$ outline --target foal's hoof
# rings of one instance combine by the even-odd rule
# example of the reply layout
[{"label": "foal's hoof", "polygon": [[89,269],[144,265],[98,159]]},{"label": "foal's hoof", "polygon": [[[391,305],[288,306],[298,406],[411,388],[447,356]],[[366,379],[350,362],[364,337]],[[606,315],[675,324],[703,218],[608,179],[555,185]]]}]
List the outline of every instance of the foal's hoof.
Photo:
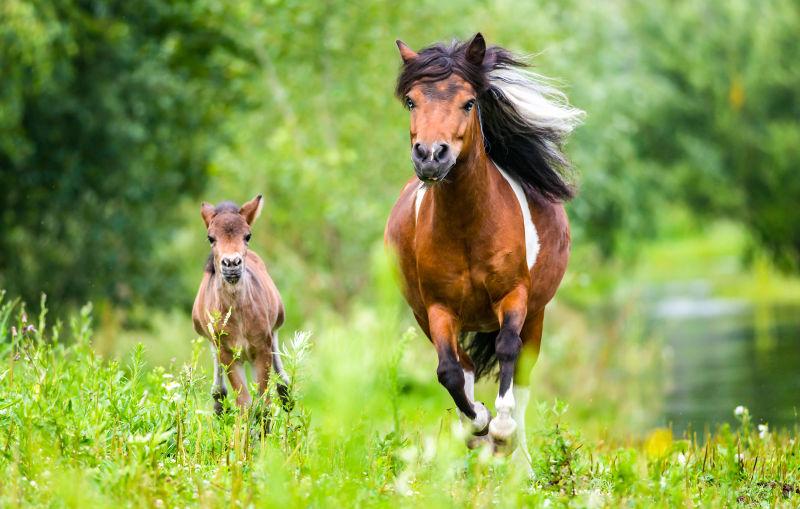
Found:
[{"label": "foal's hoof", "polygon": [[489,423],[489,433],[494,445],[494,453],[499,456],[506,456],[512,453],[515,449],[517,445],[517,424],[512,418],[506,416],[496,418]]},{"label": "foal's hoof", "polygon": [[214,411],[215,415],[219,416],[222,415],[223,411],[224,411],[224,407],[221,401],[215,401],[214,404]]}]

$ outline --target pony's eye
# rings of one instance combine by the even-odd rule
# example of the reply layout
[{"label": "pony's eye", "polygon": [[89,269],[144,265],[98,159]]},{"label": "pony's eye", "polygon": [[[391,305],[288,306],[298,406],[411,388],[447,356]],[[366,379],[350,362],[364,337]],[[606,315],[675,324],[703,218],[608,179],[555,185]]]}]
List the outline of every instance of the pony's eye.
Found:
[{"label": "pony's eye", "polygon": [[213,243],[217,240],[215,238],[209,235],[207,238],[210,244],[215,244]]},{"label": "pony's eye", "polygon": [[463,108],[466,112],[470,112],[473,108],[475,104],[475,99],[471,99],[465,103],[463,107]]},{"label": "pony's eye", "polygon": [[405,105],[408,110],[412,110],[415,106],[414,102],[413,101],[410,97],[406,96],[405,99]]},{"label": "pony's eye", "polygon": [[249,242],[251,238],[251,234],[248,233],[244,238],[245,242]]}]

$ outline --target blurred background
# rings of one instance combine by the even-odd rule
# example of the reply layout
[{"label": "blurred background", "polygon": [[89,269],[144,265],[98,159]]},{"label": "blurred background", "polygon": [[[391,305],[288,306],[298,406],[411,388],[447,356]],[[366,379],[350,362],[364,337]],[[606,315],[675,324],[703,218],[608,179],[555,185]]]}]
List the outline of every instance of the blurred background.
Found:
[{"label": "blurred background", "polygon": [[[199,202],[243,201],[263,192],[266,208],[255,228],[252,246],[266,261],[289,309],[285,331],[309,330],[314,343],[308,405],[315,408],[314,382],[339,382],[343,399],[370,377],[371,361],[402,345],[401,381],[408,412],[439,414],[453,404],[435,381],[436,355],[413,324],[383,256],[382,228],[403,183],[413,175],[408,153],[407,114],[392,93],[400,61],[394,41],[398,36],[414,48],[482,32],[488,41],[531,56],[537,72],[556,78],[573,103],[588,115],[566,147],[577,168],[580,194],[568,207],[573,229],[573,252],[567,276],[547,316],[543,351],[535,373],[534,395],[543,402],[559,397],[589,432],[622,436],[665,425],[679,434],[733,420],[733,407],[747,405],[755,419],[779,426],[794,425],[800,384],[800,178],[800,6],[796,0],[620,1],[335,1],[3,0],[0,13],[0,287],[35,307],[44,292],[51,314],[62,317],[87,302],[94,303],[96,349],[107,356],[124,356],[141,340],[153,364],[179,363],[190,355],[193,334],[189,314],[208,249]],[[491,386],[484,385],[485,401],[493,401]]]}]

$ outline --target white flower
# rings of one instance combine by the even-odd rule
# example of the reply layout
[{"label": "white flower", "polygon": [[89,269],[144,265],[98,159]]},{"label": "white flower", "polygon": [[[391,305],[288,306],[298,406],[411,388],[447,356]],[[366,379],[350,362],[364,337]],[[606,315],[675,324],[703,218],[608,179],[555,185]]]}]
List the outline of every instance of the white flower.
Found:
[{"label": "white flower", "polygon": [[742,405],[738,405],[734,410],[734,415],[737,417],[741,417],[747,413],[747,408]]},{"label": "white flower", "polygon": [[768,425],[766,424],[759,424],[758,427],[759,434],[759,438],[764,439],[768,437],[769,433]]},{"label": "white flower", "polygon": [[661,490],[665,490],[667,486],[667,481],[665,477],[663,475],[660,479],[659,485]]},{"label": "white flower", "polygon": [[679,453],[678,457],[677,458],[678,463],[682,466],[686,465],[687,460],[686,456],[682,453]]},{"label": "white flower", "polygon": [[546,498],[542,504],[543,509],[544,508],[548,508],[551,507],[552,503],[552,501],[548,498],[547,500]]},{"label": "white flower", "polygon": [[740,463],[744,461],[744,454],[742,453],[737,453],[735,456],[736,461]]},{"label": "white flower", "polygon": [[172,382],[170,383],[162,385],[167,392],[172,392],[176,390],[181,387],[180,383],[176,382]]}]

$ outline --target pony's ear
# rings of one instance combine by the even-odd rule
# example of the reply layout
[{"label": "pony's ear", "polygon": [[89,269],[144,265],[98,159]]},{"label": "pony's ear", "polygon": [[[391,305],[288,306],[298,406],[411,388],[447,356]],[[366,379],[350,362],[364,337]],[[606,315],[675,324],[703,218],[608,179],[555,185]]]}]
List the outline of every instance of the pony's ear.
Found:
[{"label": "pony's ear", "polygon": [[201,207],[201,215],[208,229],[209,225],[215,214],[215,207],[207,202],[202,202]]},{"label": "pony's ear", "polygon": [[262,195],[260,194],[254,198],[246,203],[240,208],[239,212],[245,219],[250,226],[256,220],[260,214],[262,209],[263,203]]},{"label": "pony's ear", "polygon": [[477,66],[481,66],[485,57],[486,49],[486,44],[484,38],[480,32],[474,36],[466,50],[466,60]]},{"label": "pony's ear", "polygon": [[399,40],[396,40],[396,44],[398,48],[404,63],[408,63],[410,61],[414,59],[418,56],[418,53],[413,50],[407,45],[403,41]]}]

